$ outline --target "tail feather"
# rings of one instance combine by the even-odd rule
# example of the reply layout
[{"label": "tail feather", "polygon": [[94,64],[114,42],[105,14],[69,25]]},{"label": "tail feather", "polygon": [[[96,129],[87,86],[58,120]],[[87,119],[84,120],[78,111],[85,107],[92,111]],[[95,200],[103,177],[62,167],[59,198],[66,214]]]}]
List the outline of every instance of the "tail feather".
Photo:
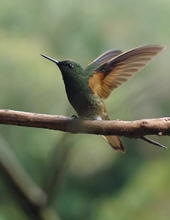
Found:
[{"label": "tail feather", "polygon": [[104,137],[108,142],[111,146],[113,149],[114,147],[114,150],[118,151],[119,150],[123,152],[125,152],[126,151],[123,145],[118,136],[104,136]]},{"label": "tail feather", "polygon": [[[119,151],[117,150],[124,152],[126,152],[126,150],[123,145],[121,141],[118,136],[112,135],[114,136],[103,136],[108,142],[114,150]],[[99,116],[100,117],[95,117],[95,119],[100,120],[110,120],[108,116],[106,110],[103,115],[103,117]]]}]

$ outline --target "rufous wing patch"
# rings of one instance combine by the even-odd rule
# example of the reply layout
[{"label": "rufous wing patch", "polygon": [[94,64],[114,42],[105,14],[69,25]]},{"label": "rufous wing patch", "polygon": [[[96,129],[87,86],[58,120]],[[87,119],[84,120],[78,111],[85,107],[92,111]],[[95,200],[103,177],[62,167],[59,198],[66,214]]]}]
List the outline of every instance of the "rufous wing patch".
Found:
[{"label": "rufous wing patch", "polygon": [[89,78],[88,86],[89,86],[94,94],[95,95],[97,96],[98,95],[102,96],[101,95],[102,83],[104,76],[104,74],[103,73],[99,73],[94,71],[93,75],[90,77]]},{"label": "rufous wing patch", "polygon": [[107,99],[111,92],[125,82],[131,78],[138,72],[142,70],[152,59],[162,51],[166,47],[159,45],[149,45],[147,46],[146,46],[135,48],[119,55],[115,57],[106,63],[105,63],[93,72],[89,79],[89,86],[95,95],[100,95],[103,99]]}]

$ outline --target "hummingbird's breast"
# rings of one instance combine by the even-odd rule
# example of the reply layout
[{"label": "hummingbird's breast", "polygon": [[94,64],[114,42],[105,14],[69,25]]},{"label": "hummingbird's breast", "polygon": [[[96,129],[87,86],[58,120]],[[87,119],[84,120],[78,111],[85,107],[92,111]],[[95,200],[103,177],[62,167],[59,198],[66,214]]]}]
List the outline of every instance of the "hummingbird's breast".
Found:
[{"label": "hummingbird's breast", "polygon": [[70,99],[70,103],[71,103],[73,107],[76,111],[79,116],[83,118],[96,118],[100,116],[102,116],[105,111],[105,106],[101,98],[93,95],[94,94],[86,94],[82,92],[82,93],[77,94],[73,99]]},{"label": "hummingbird's breast", "polygon": [[104,120],[106,113],[107,115],[104,103],[101,97],[97,95],[94,94],[88,85],[88,80],[87,82],[85,78],[84,81],[79,82],[75,84],[74,83],[74,82],[67,84],[65,83],[66,92],[70,103],[77,113],[79,117],[90,119],[100,117]]}]

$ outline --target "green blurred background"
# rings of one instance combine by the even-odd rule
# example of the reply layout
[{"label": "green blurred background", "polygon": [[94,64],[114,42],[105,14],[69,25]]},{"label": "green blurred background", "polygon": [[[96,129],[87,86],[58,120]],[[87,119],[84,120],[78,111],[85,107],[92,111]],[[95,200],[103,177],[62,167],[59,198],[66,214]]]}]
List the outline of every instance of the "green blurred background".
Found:
[{"label": "green blurred background", "polygon": [[[36,1],[15,0],[11,1],[1,0],[0,15],[0,108],[31,112],[71,116],[75,113],[69,104],[66,96],[64,86],[60,72],[55,65],[42,58],[41,53],[48,55],[58,60],[69,59],[75,60],[84,67],[102,53],[110,49],[115,48],[125,51],[138,46],[150,44],[162,44],[168,46],[167,50],[154,59],[145,69],[128,82],[113,92],[106,104],[111,119],[131,120],[169,116],[170,108],[169,104],[170,38],[170,0],[151,0],[137,1],[133,0],[79,1],[64,0]],[[114,152],[100,136],[79,134],[75,135],[54,131],[5,125],[0,125],[0,144],[6,141],[15,154],[22,165],[39,186],[43,187],[48,176],[53,154],[57,161],[61,158],[62,164],[65,168],[61,170],[60,177],[57,181],[49,206],[58,213],[62,220],[127,220],[131,219],[146,220],[167,220],[170,215],[170,155],[169,150],[164,150],[148,144],[140,140],[121,138],[127,150],[126,154]],[[23,220],[29,219],[19,205],[15,196],[4,179],[3,175],[0,175],[0,220],[8,220],[12,219]],[[156,140],[170,148],[170,137],[152,137]],[[65,153],[61,153],[61,148]]]}]

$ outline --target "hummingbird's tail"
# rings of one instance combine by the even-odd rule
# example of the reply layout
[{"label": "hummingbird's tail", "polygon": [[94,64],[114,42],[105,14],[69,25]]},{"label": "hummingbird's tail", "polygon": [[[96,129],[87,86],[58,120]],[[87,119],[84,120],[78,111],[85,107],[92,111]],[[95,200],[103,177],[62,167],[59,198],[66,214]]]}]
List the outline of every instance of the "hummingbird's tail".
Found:
[{"label": "hummingbird's tail", "polygon": [[125,152],[126,151],[123,145],[118,136],[103,136],[108,142],[111,146],[113,149],[114,147],[114,150],[118,151],[119,150],[123,152]]}]

